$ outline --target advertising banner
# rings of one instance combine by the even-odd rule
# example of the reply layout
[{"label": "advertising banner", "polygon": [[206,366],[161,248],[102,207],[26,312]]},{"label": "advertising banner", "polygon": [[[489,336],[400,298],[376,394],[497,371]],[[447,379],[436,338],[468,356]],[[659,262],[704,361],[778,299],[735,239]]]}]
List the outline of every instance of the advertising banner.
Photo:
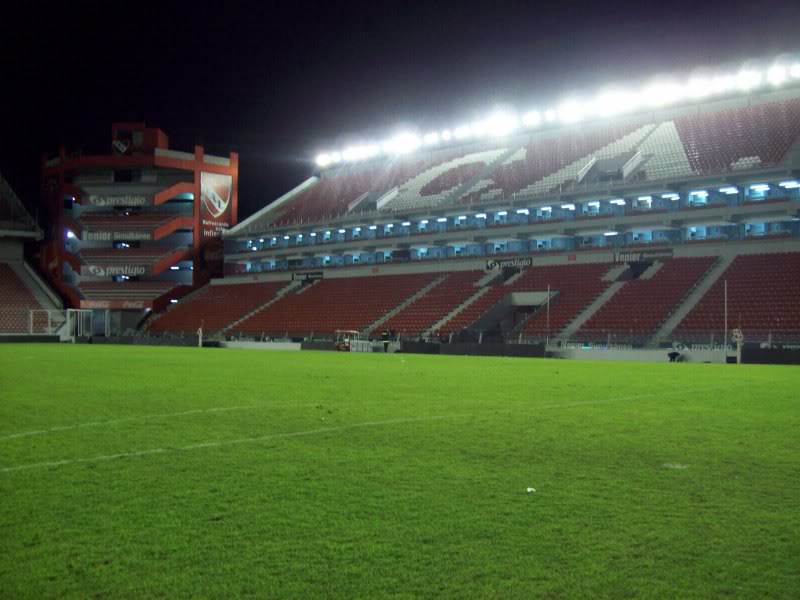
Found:
[{"label": "advertising banner", "polygon": [[658,248],[656,249],[639,249],[627,251],[619,251],[617,254],[617,262],[638,262],[662,258],[672,258],[673,254],[673,248]]},{"label": "advertising banner", "polygon": [[528,267],[532,265],[534,259],[530,258],[499,259],[497,260],[487,260],[485,270],[494,270],[508,268],[515,268]]},{"label": "advertising banner", "polygon": [[125,275],[130,277],[146,275],[152,273],[152,264],[81,264],[80,274],[84,276],[107,277]]},{"label": "advertising banner", "polygon": [[201,197],[200,212],[202,235],[203,239],[221,238],[222,232],[232,226],[232,176],[214,173],[201,172]]},{"label": "advertising banner", "polygon": [[84,230],[81,237],[86,241],[146,241],[153,239],[153,232],[141,230],[135,231],[90,231]]},{"label": "advertising banner", "polygon": [[80,302],[80,309],[87,309],[134,310],[141,310],[147,308],[152,308],[152,300],[146,300],[130,301],[122,300],[90,300],[82,299]]}]

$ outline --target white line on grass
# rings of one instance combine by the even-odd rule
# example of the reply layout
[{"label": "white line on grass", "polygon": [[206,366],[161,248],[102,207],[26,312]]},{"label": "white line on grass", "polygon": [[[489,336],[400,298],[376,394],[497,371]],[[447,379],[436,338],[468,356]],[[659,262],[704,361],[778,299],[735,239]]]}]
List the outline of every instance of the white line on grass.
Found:
[{"label": "white line on grass", "polygon": [[82,463],[106,461],[121,458],[135,457],[172,451],[187,451],[199,449],[261,442],[276,439],[318,435],[337,432],[360,428],[406,423],[471,417],[471,414],[460,414],[410,418],[405,418],[383,421],[376,421],[303,431],[273,434],[250,438],[193,444],[186,446],[166,449],[162,448],[126,453],[98,456],[90,458],[68,459],[57,461],[36,463],[0,468],[0,472],[9,472],[67,465]]},{"label": "white line on grass", "polygon": [[0,436],[0,441],[21,438],[55,432],[65,431],[97,426],[110,425],[133,421],[138,421],[159,418],[166,418],[227,411],[240,410],[244,410],[258,408],[257,406],[237,406],[235,407],[224,407],[204,409],[198,409],[173,413],[165,413],[135,416],[111,420],[90,422],[78,424],[59,426],[46,429],[23,432]]},{"label": "white line on grass", "polygon": [[[474,413],[404,418],[382,421],[376,421],[303,431],[273,434],[257,437],[215,442],[198,443],[176,448],[160,448],[134,452],[100,456],[89,458],[69,459],[58,461],[35,463],[0,468],[2,473],[91,462],[95,462],[175,451],[183,451],[261,442],[277,439],[307,436],[331,433],[367,427],[435,420],[462,418],[478,416]],[[488,412],[479,414],[490,416],[491,414],[506,413],[535,412],[539,410],[566,408],[586,405],[610,403],[665,396],[700,392],[726,388],[729,386],[707,386],[707,387],[659,392],[622,397],[554,404],[535,407],[533,411],[504,410]],[[194,412],[206,412],[225,409],[210,409],[205,411],[192,411],[174,414],[190,414]],[[242,408],[255,408],[253,407],[238,407]]]}]

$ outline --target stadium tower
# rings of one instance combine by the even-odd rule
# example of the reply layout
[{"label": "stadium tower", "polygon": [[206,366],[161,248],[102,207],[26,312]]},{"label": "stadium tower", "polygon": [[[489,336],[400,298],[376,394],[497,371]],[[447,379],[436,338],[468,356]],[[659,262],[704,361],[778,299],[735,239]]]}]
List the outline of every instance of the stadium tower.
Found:
[{"label": "stadium tower", "polygon": [[237,222],[238,155],[232,152],[229,157],[206,155],[202,146],[196,145],[193,154],[169,149],[167,134],[142,123],[112,123],[110,153],[101,155],[67,154],[62,146],[56,158],[43,158],[41,186],[51,225],[40,255],[40,269],[73,307],[103,311],[113,321],[112,332],[135,327],[150,310],[163,308],[223,271],[222,232]]}]

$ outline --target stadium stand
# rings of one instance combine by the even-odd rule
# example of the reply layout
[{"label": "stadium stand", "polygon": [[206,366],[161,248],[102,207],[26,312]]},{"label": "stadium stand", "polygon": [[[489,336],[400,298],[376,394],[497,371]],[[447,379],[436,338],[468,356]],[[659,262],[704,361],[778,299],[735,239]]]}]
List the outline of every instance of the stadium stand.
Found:
[{"label": "stadium stand", "polygon": [[275,298],[279,291],[287,286],[286,282],[261,283],[226,285],[208,285],[178,304],[173,308],[148,324],[148,330],[155,333],[172,332],[195,333],[202,323],[204,331],[210,333],[217,332]]},{"label": "stadium stand", "polygon": [[701,340],[708,341],[710,332],[721,332],[724,327],[724,290],[726,280],[728,288],[728,329],[737,327],[743,330],[746,336],[763,338],[770,335],[780,339],[791,340],[800,339],[800,262],[800,252],[739,255],[677,327],[673,336],[685,341]]},{"label": "stadium stand", "polygon": [[17,275],[10,265],[5,263],[0,263],[0,332],[7,333],[27,333],[29,328],[29,311],[33,309],[39,309],[43,308],[31,291]]},{"label": "stadium stand", "polygon": [[678,258],[666,261],[650,279],[641,278],[626,282],[622,288],[600,307],[578,331],[577,336],[581,339],[603,339],[610,334],[614,336],[626,336],[640,340],[647,337],[662,323],[689,292],[714,264],[716,257],[699,257],[697,258]]},{"label": "stadium stand", "polygon": [[80,283],[79,289],[86,299],[95,300],[133,299],[138,300],[154,299],[165,294],[177,286],[176,282],[164,281],[124,281],[120,282],[104,281],[85,281]]},{"label": "stadium stand", "polygon": [[305,337],[311,334],[330,336],[337,330],[351,330],[362,331],[431,283],[438,274],[412,274],[406,275],[326,279],[312,283],[295,293],[289,293],[265,310],[257,312],[234,327],[232,332],[252,335]]},{"label": "stadium stand", "polygon": [[471,270],[454,272],[447,275],[444,281],[392,317],[383,325],[383,329],[396,331],[404,337],[415,337],[430,329],[436,323],[478,291],[476,284],[485,274],[483,271]]}]

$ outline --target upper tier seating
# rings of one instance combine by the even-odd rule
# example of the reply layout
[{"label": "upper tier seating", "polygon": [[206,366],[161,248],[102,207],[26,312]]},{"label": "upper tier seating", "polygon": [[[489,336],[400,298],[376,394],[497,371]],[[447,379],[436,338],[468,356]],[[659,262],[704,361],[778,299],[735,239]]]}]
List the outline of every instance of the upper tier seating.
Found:
[{"label": "upper tier seating", "polygon": [[628,282],[592,315],[576,334],[583,339],[593,338],[605,339],[608,334],[638,337],[650,335],[677,307],[683,299],[716,262],[716,257],[699,257],[697,258],[678,258],[666,261],[650,279],[637,279]]},{"label": "upper tier seating", "polygon": [[257,335],[304,337],[313,333],[317,335],[333,335],[336,330],[363,330],[429,284],[440,274],[412,274],[405,275],[326,279],[313,283],[310,288],[288,294],[263,311],[258,312],[233,328],[233,332]]},{"label": "upper tier seating", "polygon": [[[559,291],[558,296],[552,300],[550,308],[550,334],[555,334],[566,326],[580,311],[597,297],[610,284],[600,279],[609,268],[609,264],[587,264],[583,265],[562,265],[531,267],[523,270],[522,275],[509,285],[499,284],[490,286],[489,290],[443,325],[440,332],[444,335],[456,332],[468,327],[511,292],[526,291],[546,291],[549,283],[551,291]],[[544,336],[548,333],[546,311],[542,306],[525,324],[523,333],[527,336]]]},{"label": "upper tier seating", "polygon": [[202,323],[205,333],[217,332],[266,303],[275,298],[278,291],[287,286],[288,282],[268,282],[227,285],[208,285],[190,298],[181,302],[149,325],[149,331],[157,333],[172,332],[195,333]]},{"label": "upper tier seating", "polygon": [[136,299],[140,300],[157,298],[179,285],[178,283],[169,281],[124,281],[120,282],[104,281],[85,281],[80,283],[79,288],[86,299],[97,300],[130,299]]},{"label": "upper tier seating", "polygon": [[678,132],[674,121],[668,121],[660,124],[643,143],[638,146],[638,150],[642,153],[643,165],[640,169],[646,176],[646,180],[655,181],[691,175],[693,171]]},{"label": "upper tier seating", "polygon": [[41,309],[42,307],[28,288],[17,276],[13,269],[7,263],[0,263],[0,333],[27,333],[29,329],[29,311],[33,309]]},{"label": "upper tier seating", "polygon": [[742,329],[746,338],[765,337],[771,333],[777,338],[800,339],[800,253],[789,253],[738,255],[735,259],[675,330],[673,337],[684,341],[697,340],[708,340],[712,331],[718,340],[724,329],[724,286],[727,279],[728,291],[728,330],[738,327]]},{"label": "upper tier seating", "polygon": [[754,106],[685,116],[675,119],[676,127],[692,167],[697,172],[726,171],[779,164],[800,133],[800,98]]},{"label": "upper tier seating", "polygon": [[448,195],[459,186],[478,176],[486,166],[506,152],[506,149],[495,149],[471,154],[439,163],[422,172],[416,177],[402,185],[397,196],[387,203],[384,209],[389,210],[412,210],[418,208],[438,206],[447,199]]},{"label": "upper tier seating", "polygon": [[384,329],[398,331],[403,337],[415,337],[427,330],[479,290],[475,285],[478,280],[486,274],[482,270],[453,272],[447,275],[444,281],[413,302],[391,318],[383,325]]}]

